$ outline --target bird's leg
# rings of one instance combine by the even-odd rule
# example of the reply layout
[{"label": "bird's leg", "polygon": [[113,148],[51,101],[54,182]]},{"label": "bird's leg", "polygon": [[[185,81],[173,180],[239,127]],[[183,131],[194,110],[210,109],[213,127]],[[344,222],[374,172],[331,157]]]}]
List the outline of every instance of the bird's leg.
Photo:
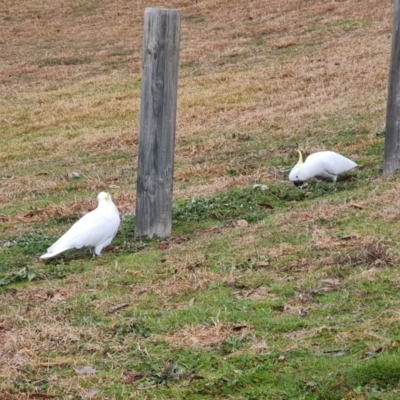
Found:
[{"label": "bird's leg", "polygon": [[94,247],[93,250],[93,255],[94,259],[96,257],[100,257],[101,252],[101,248],[100,250],[97,254],[96,249],[96,247]]},{"label": "bird's leg", "polygon": [[100,253],[98,254],[97,255],[96,250],[95,248],[91,248],[91,252],[92,256],[93,259],[97,257],[100,257]]}]

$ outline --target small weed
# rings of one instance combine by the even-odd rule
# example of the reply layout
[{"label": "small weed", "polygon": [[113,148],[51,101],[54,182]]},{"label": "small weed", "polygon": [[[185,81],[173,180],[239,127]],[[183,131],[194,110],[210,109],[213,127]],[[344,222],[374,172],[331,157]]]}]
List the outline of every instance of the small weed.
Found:
[{"label": "small weed", "polygon": [[28,268],[24,268],[20,270],[19,271],[10,273],[11,274],[6,274],[4,277],[0,278],[0,287],[10,285],[8,284],[24,281],[31,281],[35,279],[36,277],[36,273],[32,271],[31,272]]},{"label": "small weed", "polygon": [[249,336],[237,337],[239,336],[228,336],[222,344],[220,348],[221,353],[225,355],[228,354],[233,353],[240,350],[242,348],[249,342]]},{"label": "small weed", "polygon": [[149,337],[151,333],[149,329],[145,327],[143,323],[140,322],[135,318],[129,320],[123,324],[115,325],[112,329],[115,335],[125,336],[132,333],[138,336],[138,337],[145,338]]},{"label": "small weed", "polygon": [[234,265],[221,263],[218,267],[222,270],[225,271],[232,271],[237,270],[239,271],[256,270],[259,268],[256,262],[255,262],[250,259],[245,261],[233,264]]}]

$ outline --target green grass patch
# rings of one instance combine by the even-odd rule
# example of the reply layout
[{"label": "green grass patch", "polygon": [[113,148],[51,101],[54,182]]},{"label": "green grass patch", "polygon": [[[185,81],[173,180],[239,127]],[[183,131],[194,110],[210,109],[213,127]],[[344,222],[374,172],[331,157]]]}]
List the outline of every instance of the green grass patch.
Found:
[{"label": "green grass patch", "polygon": [[313,27],[304,31],[303,33],[309,33],[321,31],[328,31],[340,28],[346,31],[352,31],[356,29],[368,26],[371,22],[367,20],[357,19],[353,19],[355,20],[345,20],[337,22],[327,24],[319,26]]},{"label": "green grass patch", "polygon": [[335,193],[348,190],[353,186],[354,180],[344,180],[335,186],[332,182],[314,181],[310,183],[303,188],[299,188],[289,183],[264,186],[261,185],[254,188],[234,189],[211,198],[205,198],[197,197],[175,204],[173,211],[173,223],[177,230],[184,228],[186,224],[189,224],[188,229],[192,226],[193,222],[201,222],[214,221],[223,224],[228,224],[244,218],[249,223],[259,222],[264,219],[268,213],[280,208],[289,206],[294,202],[304,201],[334,194]]},{"label": "green grass patch", "polygon": [[205,18],[199,15],[185,15],[184,18],[184,20],[190,23],[197,24],[203,23],[205,22]]},{"label": "green grass patch", "polygon": [[118,49],[120,50],[115,50],[109,53],[108,56],[109,57],[122,57],[134,55],[138,50],[131,49],[127,50],[123,49]]},{"label": "green grass patch", "polygon": [[89,57],[62,57],[60,58],[48,58],[40,59],[37,61],[37,65],[41,67],[47,67],[63,65],[77,65],[88,64],[92,62],[91,58]]}]

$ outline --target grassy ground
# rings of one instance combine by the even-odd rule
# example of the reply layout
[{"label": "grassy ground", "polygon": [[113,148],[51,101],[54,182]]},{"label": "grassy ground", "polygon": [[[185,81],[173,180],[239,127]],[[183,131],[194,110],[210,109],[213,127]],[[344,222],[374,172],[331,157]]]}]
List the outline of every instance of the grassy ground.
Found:
[{"label": "grassy ground", "polygon": [[[172,237],[166,240],[133,240],[143,13],[148,2],[138,0],[18,1],[4,0],[0,5],[0,147],[0,394],[6,400],[37,398],[87,399],[396,399],[400,396],[399,253],[400,177],[382,178],[384,127],[393,5],[389,0],[309,1],[173,0],[150,4],[178,8],[182,13],[181,50]],[[95,207],[96,194],[109,189],[123,217],[120,232],[101,258],[92,260],[86,251],[71,251],[44,264],[38,256],[80,216]],[[286,178],[295,161],[298,146],[307,153],[323,149],[339,151],[363,167],[339,180],[337,185],[311,181],[306,189],[295,188]],[[266,184],[269,190],[252,189],[254,183]]]}]

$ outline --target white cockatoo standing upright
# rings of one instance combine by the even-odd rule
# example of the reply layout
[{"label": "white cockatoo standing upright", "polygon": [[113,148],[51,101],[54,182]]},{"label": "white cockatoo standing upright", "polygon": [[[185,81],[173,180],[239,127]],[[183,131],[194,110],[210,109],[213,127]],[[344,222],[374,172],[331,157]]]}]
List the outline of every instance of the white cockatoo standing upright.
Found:
[{"label": "white cockatoo standing upright", "polygon": [[87,214],[80,219],[62,236],[50,247],[47,249],[47,253],[42,255],[40,258],[45,259],[53,257],[67,250],[75,248],[79,249],[83,247],[89,247],[93,255],[99,256],[103,248],[109,245],[117,233],[120,223],[120,216],[117,208],[113,202],[109,193],[102,192],[97,195],[98,207]]}]

